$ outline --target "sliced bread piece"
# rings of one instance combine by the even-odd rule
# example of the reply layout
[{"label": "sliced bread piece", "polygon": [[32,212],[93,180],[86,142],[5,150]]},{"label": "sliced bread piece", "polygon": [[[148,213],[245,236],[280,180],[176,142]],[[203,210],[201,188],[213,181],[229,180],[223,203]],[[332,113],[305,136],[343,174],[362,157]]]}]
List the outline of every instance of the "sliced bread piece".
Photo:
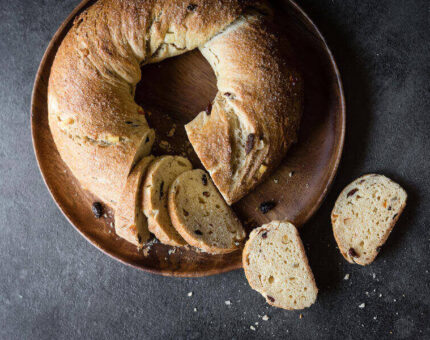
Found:
[{"label": "sliced bread piece", "polygon": [[381,247],[386,241],[391,231],[403,210],[406,204],[407,196],[405,190],[396,183],[383,175],[373,174],[368,174],[357,179],[347,186],[341,193],[336,202],[331,215],[333,230],[339,249],[346,260],[351,263],[356,263],[362,265],[370,264],[376,257]]},{"label": "sliced bread piece", "polygon": [[297,309],[302,309],[310,306],[315,302],[318,291],[313,274],[309,266],[307,257],[301,240],[298,232],[294,225],[288,222],[278,221],[273,221],[252,231],[243,251],[243,265],[246,277],[251,287],[264,296],[268,304],[278,307],[290,310]]},{"label": "sliced bread piece", "polygon": [[164,244],[175,246],[182,246],[188,244],[179,234],[173,226],[171,222],[167,207],[168,192],[171,184],[181,173],[193,169],[189,160],[180,156],[163,156],[154,161],[150,166],[147,173],[144,185],[143,202],[143,209],[145,214],[148,218],[148,229]]},{"label": "sliced bread piece", "polygon": [[171,186],[169,192],[168,203],[168,207],[172,223],[181,236],[191,245],[213,254],[229,253],[237,249],[241,242],[245,237],[245,232],[240,222],[232,210],[226,203],[214,185],[209,175],[204,171],[200,169],[185,172],[178,176]]},{"label": "sliced bread piece", "polygon": [[148,239],[150,235],[148,229],[147,220],[142,210],[142,183],[148,167],[154,158],[152,155],[141,159],[134,167],[128,176],[126,184],[122,192],[118,203],[115,209],[115,230],[116,234],[131,243],[141,248]]}]

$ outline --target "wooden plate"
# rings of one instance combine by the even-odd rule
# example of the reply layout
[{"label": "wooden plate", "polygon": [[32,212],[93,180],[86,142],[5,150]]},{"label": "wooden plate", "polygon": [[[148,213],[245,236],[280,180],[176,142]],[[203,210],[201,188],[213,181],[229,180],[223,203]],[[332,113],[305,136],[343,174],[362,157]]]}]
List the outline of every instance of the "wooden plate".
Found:
[{"label": "wooden plate", "polygon": [[[292,59],[305,77],[305,99],[304,112],[298,144],[291,149],[279,169],[265,182],[233,207],[245,225],[248,231],[256,226],[274,219],[288,219],[298,225],[304,224],[320,206],[335,175],[342,152],[345,128],[345,107],[342,86],[338,70],[332,55],[318,29],[301,9],[292,0],[274,1],[277,22],[281,25],[280,33],[286,52],[293,51]],[[216,256],[184,249],[176,249],[156,243],[139,251],[135,247],[116,237],[112,225],[112,211],[107,211],[106,217],[96,220],[91,211],[91,204],[96,198],[84,191],[60,158],[50,133],[47,116],[47,88],[51,65],[59,45],[70,27],[74,17],[92,2],[84,0],[63,23],[51,41],[41,62],[36,78],[33,91],[31,120],[34,148],[41,172],[48,188],[59,207],[70,222],[86,239],[101,250],[122,262],[147,271],[164,275],[183,276],[204,276],[241,268],[241,252]],[[216,79],[209,65],[197,50],[181,56],[169,59],[158,64],[147,66],[142,69],[142,80],[136,91],[136,101],[152,113],[149,120],[164,148],[154,147],[154,153],[186,153],[198,167],[199,161],[187,142],[183,124],[189,121],[212,100],[216,92]],[[267,200],[276,200],[277,206],[264,216],[257,209],[260,203]]]}]

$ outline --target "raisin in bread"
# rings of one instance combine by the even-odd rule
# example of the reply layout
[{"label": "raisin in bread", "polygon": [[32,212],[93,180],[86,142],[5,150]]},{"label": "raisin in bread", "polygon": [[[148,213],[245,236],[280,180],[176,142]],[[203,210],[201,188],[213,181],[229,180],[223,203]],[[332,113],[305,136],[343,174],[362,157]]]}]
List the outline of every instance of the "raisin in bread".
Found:
[{"label": "raisin in bread", "polygon": [[143,204],[143,210],[148,219],[148,229],[164,244],[175,246],[181,246],[187,243],[179,234],[173,226],[171,222],[167,207],[167,199],[170,186],[175,179],[182,173],[192,169],[192,166],[188,159],[178,156],[163,156],[153,162],[149,168],[146,177],[144,185]]},{"label": "raisin in bread", "polygon": [[125,187],[121,194],[115,210],[115,230],[116,234],[134,245],[141,247],[150,237],[147,225],[147,220],[141,208],[142,204],[142,183],[148,167],[154,157],[152,156],[142,158],[131,171],[127,179]]},{"label": "raisin in bread", "polygon": [[225,202],[214,185],[209,176],[205,171],[198,169],[182,173],[172,184],[169,191],[168,203],[168,207],[172,223],[181,236],[191,245],[201,249],[209,253],[218,254],[231,252],[237,249],[241,242],[245,237],[245,232],[240,222],[232,210]]},{"label": "raisin in bread", "polygon": [[342,192],[338,198],[332,211],[331,218],[335,238],[342,254],[348,262],[363,265],[370,264],[376,257],[381,247],[386,241],[391,231],[403,210],[406,204],[407,196],[405,190],[396,183],[383,175],[373,174],[368,174],[357,179],[347,186]]},{"label": "raisin in bread", "polygon": [[294,225],[288,222],[278,221],[273,221],[252,231],[243,251],[243,265],[246,277],[251,287],[256,290],[265,297],[268,303],[274,306],[290,310],[295,309],[302,309],[308,307],[314,303],[316,299],[318,291],[313,274],[309,266],[307,257],[301,240],[298,232]]}]

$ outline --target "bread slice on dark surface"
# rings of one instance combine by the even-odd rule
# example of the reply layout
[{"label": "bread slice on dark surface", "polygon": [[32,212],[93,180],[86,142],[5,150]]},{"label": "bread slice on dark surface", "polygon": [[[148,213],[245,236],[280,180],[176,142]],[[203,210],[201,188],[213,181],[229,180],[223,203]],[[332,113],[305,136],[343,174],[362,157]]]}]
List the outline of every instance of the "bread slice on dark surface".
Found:
[{"label": "bread slice on dark surface", "polygon": [[144,212],[148,219],[148,229],[164,244],[175,246],[182,246],[188,244],[180,235],[173,226],[168,212],[167,205],[168,195],[169,189],[173,181],[182,173],[192,169],[192,166],[188,159],[180,156],[163,156],[154,161],[150,166],[147,173],[144,185],[143,204]]},{"label": "bread slice on dark surface", "polygon": [[118,203],[115,209],[115,230],[116,234],[131,243],[141,248],[145,242],[149,239],[150,235],[148,230],[147,221],[142,209],[142,189],[143,179],[150,164],[154,158],[153,156],[149,156],[143,158],[137,163],[128,176],[126,184],[122,192]]},{"label": "bread slice on dark surface", "polygon": [[390,233],[400,216],[406,204],[407,194],[402,187],[385,176],[376,174],[368,174],[357,179],[347,186],[342,192],[338,198],[332,211],[331,218],[334,235],[341,253],[348,262],[363,265],[371,264],[378,254],[381,247],[386,241]]},{"label": "bread slice on dark surface", "polygon": [[169,191],[168,204],[169,211],[172,223],[181,236],[191,245],[201,249],[206,252],[215,254],[228,253],[238,249],[240,243],[245,237],[245,232],[239,220],[231,209],[226,203],[214,185],[209,175],[203,170],[197,169],[182,173],[172,184]]},{"label": "bread slice on dark surface", "polygon": [[302,309],[311,306],[315,301],[317,297],[318,291],[312,271],[309,266],[307,257],[301,240],[298,232],[294,225],[285,221],[273,221],[252,231],[243,251],[243,266],[246,277],[251,287],[264,296],[268,304],[281,308],[290,310],[297,309]]}]

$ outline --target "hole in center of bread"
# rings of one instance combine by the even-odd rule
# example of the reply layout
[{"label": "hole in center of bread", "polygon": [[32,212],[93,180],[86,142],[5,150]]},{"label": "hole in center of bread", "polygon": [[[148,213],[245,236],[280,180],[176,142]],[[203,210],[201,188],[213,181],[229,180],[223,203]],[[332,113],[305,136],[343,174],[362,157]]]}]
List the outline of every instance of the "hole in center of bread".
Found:
[{"label": "hole in center of bread", "polygon": [[216,77],[210,65],[197,49],[179,56],[170,58],[158,63],[146,65],[141,68],[142,78],[136,87],[135,100],[145,111],[150,113],[147,118],[149,124],[156,132],[156,139],[153,149],[153,155],[173,154],[187,156],[195,167],[202,167],[187,137],[184,126],[193,119],[212,102],[217,92]]}]

